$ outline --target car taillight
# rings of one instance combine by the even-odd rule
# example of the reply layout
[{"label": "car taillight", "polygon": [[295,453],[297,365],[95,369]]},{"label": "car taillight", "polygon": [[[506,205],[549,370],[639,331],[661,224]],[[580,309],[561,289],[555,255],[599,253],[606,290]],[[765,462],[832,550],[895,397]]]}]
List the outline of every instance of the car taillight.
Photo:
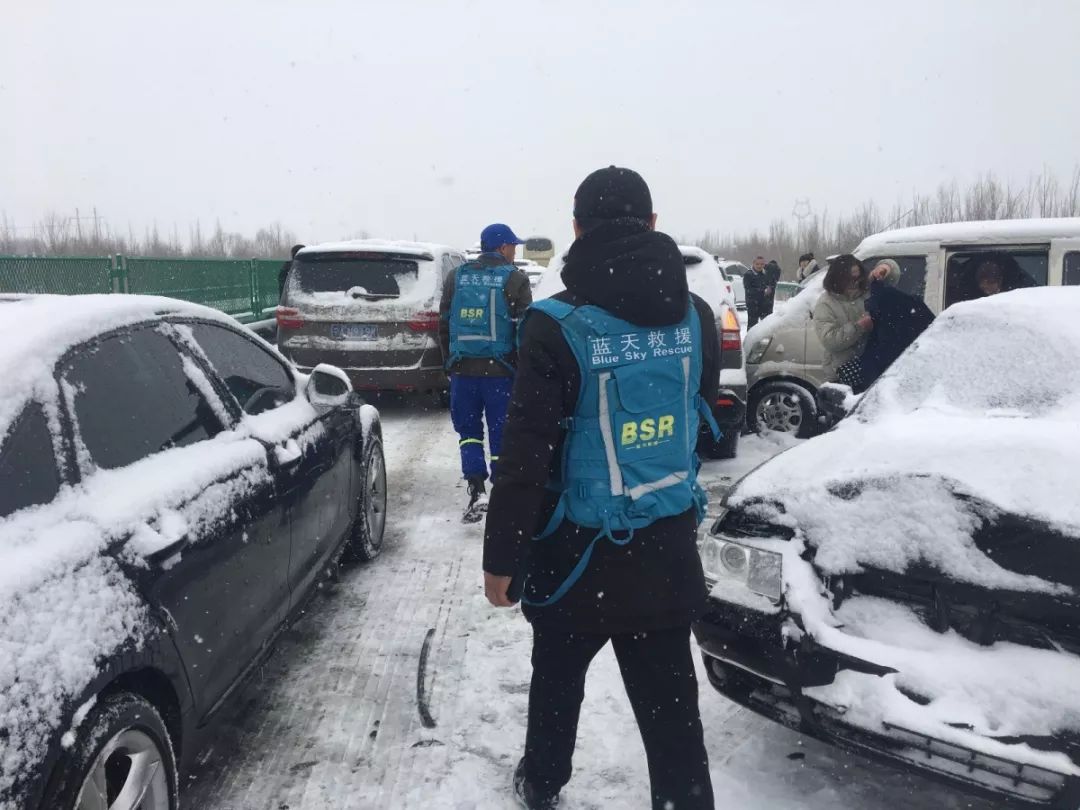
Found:
[{"label": "car taillight", "polygon": [[742,346],[741,335],[741,329],[737,318],[734,312],[729,308],[725,308],[724,312],[720,320],[720,325],[721,347],[722,351],[741,351]]},{"label": "car taillight", "polygon": [[439,327],[439,312],[421,312],[408,322],[409,329],[415,332],[422,333],[426,333],[437,332]]},{"label": "car taillight", "polygon": [[296,308],[281,306],[276,307],[276,321],[279,328],[288,329],[295,329],[302,328],[305,322],[303,317]]}]

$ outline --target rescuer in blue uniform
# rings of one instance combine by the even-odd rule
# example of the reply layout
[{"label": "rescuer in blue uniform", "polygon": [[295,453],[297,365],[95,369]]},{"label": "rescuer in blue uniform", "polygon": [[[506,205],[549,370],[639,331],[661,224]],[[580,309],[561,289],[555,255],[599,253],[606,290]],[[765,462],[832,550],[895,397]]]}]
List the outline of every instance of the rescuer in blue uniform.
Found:
[{"label": "rescuer in blue uniform", "polygon": [[697,810],[714,806],[699,709],[689,625],[707,604],[706,583],[695,543],[706,499],[697,482],[696,438],[702,422],[716,431],[708,406],[716,398],[721,354],[713,313],[705,302],[689,293],[682,254],[671,238],[656,231],[650,190],[636,171],[612,167],[589,174],[574,196],[574,241],[561,274],[567,291],[533,305],[523,322],[519,358],[499,468],[486,523],[484,562],[486,596],[495,606],[511,606],[520,585],[524,614],[533,626],[532,676],[525,752],[514,773],[514,794],[531,810],[556,808],[560,791],[569,779],[586,673],[592,658],[611,641],[646,749],[654,808]]},{"label": "rescuer in blue uniform", "polygon": [[468,486],[469,501],[464,520],[474,522],[481,519],[486,505],[486,481],[490,474],[484,451],[484,420],[486,416],[492,475],[499,460],[503,426],[510,397],[516,362],[516,325],[532,301],[531,288],[527,275],[514,265],[517,246],[524,243],[505,224],[492,224],[481,232],[482,255],[449,273],[444,282],[440,310],[440,343],[450,379],[450,400],[453,425],[459,435],[462,472]]}]

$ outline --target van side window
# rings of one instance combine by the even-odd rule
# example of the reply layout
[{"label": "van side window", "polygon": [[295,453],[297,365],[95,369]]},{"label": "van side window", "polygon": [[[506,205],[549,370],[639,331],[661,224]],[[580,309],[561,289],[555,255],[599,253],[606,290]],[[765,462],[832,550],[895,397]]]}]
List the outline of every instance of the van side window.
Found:
[{"label": "van side window", "polygon": [[29,506],[51,503],[59,491],[60,479],[54,455],[52,441],[43,408],[39,403],[32,403],[26,407],[0,445],[0,519]]},{"label": "van side window", "polygon": [[1068,286],[1080,286],[1080,251],[1075,251],[1067,253],[1064,257],[1063,285]]},{"label": "van side window", "polygon": [[945,308],[962,301],[971,300],[1002,292],[1029,287],[1046,286],[1048,278],[1048,249],[1039,247],[1034,248],[958,250],[950,253],[947,262],[945,280]]}]

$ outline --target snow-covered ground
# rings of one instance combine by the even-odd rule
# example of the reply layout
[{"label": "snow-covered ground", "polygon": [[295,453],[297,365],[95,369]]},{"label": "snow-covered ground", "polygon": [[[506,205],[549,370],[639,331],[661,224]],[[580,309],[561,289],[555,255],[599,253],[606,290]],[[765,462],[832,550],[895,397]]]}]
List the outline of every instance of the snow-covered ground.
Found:
[{"label": "snow-covered ground", "polygon": [[[458,480],[456,439],[445,411],[418,411],[414,402],[382,402],[392,500],[386,550],[374,564],[348,569],[335,589],[314,599],[307,615],[280,640],[276,651],[227,710],[183,795],[183,807],[201,810],[312,810],[356,808],[437,808],[441,810],[496,810],[513,806],[508,783],[523,744],[529,676],[530,629],[518,610],[493,610],[483,598],[481,582],[481,527],[459,523],[466,493]],[[821,744],[759,718],[715,693],[700,671],[702,709],[718,807],[734,810],[835,810],[839,808],[909,808],[913,810],[988,810],[992,805]],[[572,781],[563,794],[567,809],[647,807],[647,771],[642,747],[610,648],[599,655],[590,672]],[[737,461],[707,463],[703,479],[716,494],[742,474],[791,443],[744,436]],[[435,630],[426,671],[434,728],[424,728],[417,708],[417,673],[422,644],[430,627]]]}]

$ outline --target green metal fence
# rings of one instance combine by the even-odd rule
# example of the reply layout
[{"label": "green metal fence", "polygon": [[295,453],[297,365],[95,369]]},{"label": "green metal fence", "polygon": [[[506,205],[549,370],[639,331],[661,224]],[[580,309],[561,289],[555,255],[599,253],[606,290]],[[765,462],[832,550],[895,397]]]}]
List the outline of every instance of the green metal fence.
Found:
[{"label": "green metal fence", "polygon": [[0,293],[51,293],[56,294],[123,293],[161,295],[213,307],[246,322],[272,317],[279,298],[278,277],[283,259],[170,259],[117,256],[110,257],[42,257],[0,256]]},{"label": "green metal fence", "polygon": [[12,256],[0,258],[0,293],[46,293],[69,294],[107,293],[114,292],[115,258],[105,257],[58,257],[38,258]]}]

